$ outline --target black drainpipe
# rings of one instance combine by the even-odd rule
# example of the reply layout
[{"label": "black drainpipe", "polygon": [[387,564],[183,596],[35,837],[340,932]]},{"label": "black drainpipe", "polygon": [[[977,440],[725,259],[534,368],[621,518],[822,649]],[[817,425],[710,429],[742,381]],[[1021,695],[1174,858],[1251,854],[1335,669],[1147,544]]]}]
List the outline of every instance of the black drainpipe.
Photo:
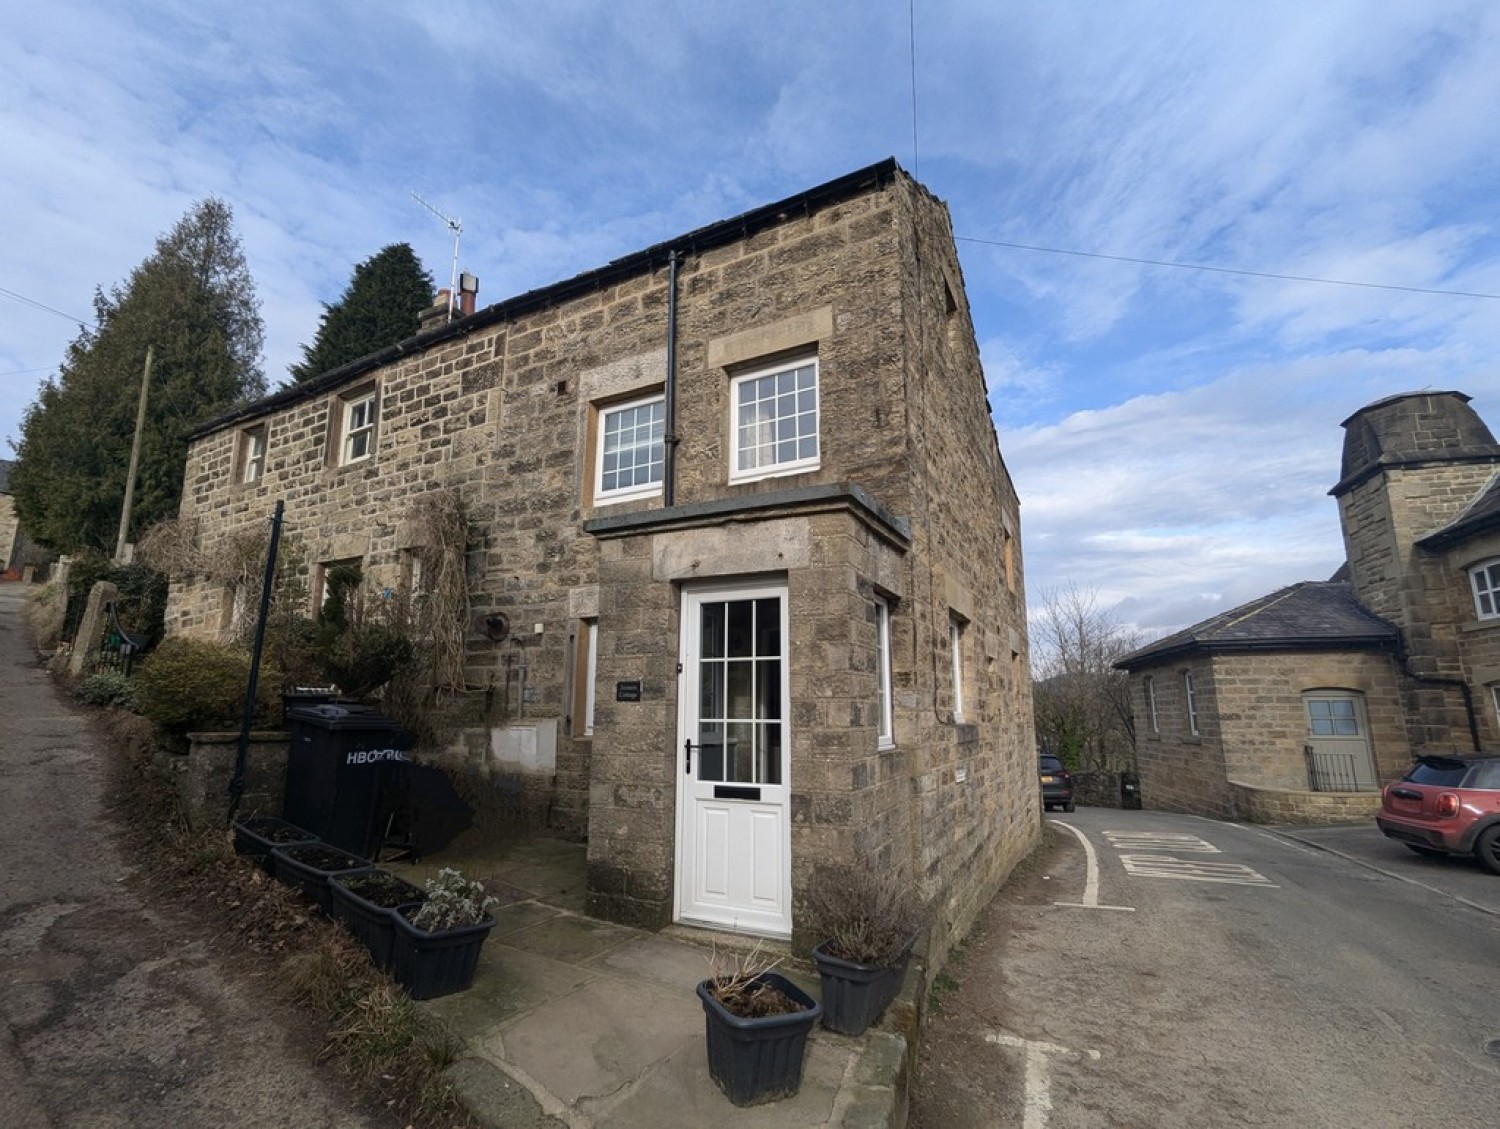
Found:
[{"label": "black drainpipe", "polygon": [[1417,674],[1410,668],[1410,657],[1406,649],[1403,635],[1398,634],[1398,655],[1404,673],[1415,682],[1431,685],[1458,688],[1463,698],[1473,751],[1478,752],[1482,751],[1480,737],[1471,689],[1466,680]]},{"label": "black drainpipe", "polygon": [[668,315],[664,404],[664,434],[663,503],[666,508],[672,508],[675,500],[675,453],[679,441],[676,431],[676,310],[678,253],[674,250],[669,253],[668,298]]}]

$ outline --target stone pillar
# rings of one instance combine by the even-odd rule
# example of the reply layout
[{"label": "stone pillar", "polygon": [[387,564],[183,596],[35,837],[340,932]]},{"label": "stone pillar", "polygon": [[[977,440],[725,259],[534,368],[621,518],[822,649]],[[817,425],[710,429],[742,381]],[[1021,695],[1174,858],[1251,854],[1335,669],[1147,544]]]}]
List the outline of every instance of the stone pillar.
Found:
[{"label": "stone pillar", "polygon": [[109,582],[101,580],[94,585],[90,593],[85,611],[74,638],[73,648],[68,666],[69,674],[77,678],[96,661],[107,615],[106,605],[115,600],[118,594],[116,586]]}]

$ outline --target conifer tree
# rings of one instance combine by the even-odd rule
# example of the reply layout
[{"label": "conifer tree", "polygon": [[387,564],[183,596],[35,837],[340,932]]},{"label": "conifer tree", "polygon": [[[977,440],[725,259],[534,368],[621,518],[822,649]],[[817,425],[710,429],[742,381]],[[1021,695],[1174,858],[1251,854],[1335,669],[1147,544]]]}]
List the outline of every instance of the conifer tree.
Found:
[{"label": "conifer tree", "polygon": [[176,511],[183,486],[187,430],[266,390],[260,363],[264,335],[258,299],[234,229],[231,209],[224,201],[211,197],[194,205],[122,284],[94,293],[95,326],[83,329],[70,345],[56,377],[48,381],[23,417],[10,483],[19,520],[29,536],[57,552],[112,551],[120,518],[142,372],[148,345],[154,356],[130,536]]},{"label": "conifer tree", "polygon": [[293,382],[302,382],[414,335],[418,330],[420,313],[432,303],[434,282],[408,243],[387,245],[379,253],[355,267],[350,283],[337,303],[325,306],[313,343],[302,347],[303,361],[289,367]]}]

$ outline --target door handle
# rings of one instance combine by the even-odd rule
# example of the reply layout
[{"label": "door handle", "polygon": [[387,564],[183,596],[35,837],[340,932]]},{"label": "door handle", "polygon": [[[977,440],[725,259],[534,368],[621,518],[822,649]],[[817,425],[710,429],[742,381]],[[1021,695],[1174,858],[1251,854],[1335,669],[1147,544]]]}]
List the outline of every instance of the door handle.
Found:
[{"label": "door handle", "polygon": [[691,775],[692,769],[691,761],[693,744],[689,738],[684,740],[685,770],[688,775]]}]

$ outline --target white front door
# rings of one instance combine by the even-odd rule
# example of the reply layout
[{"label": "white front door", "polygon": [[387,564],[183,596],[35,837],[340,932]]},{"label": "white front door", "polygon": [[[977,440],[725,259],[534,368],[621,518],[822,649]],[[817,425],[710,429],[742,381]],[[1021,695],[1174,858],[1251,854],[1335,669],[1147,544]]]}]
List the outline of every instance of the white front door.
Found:
[{"label": "white front door", "polygon": [[791,936],[787,658],[787,591],[783,584],[695,588],[684,591],[679,698],[676,916],[679,920],[780,937]]}]

